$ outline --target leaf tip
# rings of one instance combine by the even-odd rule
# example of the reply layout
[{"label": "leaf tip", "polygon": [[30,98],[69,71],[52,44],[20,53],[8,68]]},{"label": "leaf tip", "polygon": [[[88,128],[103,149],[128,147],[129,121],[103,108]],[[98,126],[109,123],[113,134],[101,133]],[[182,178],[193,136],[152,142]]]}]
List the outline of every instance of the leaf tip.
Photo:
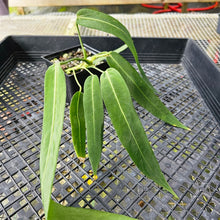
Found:
[{"label": "leaf tip", "polygon": [[175,199],[179,199],[178,195],[177,195],[171,187],[167,188],[166,190],[171,193],[174,197]]},{"label": "leaf tip", "polygon": [[83,163],[85,162],[85,157],[78,157],[78,158],[82,164]]},{"label": "leaf tip", "polygon": [[172,192],[170,192],[173,196],[174,201],[175,200],[179,200],[179,196],[172,190]]},{"label": "leaf tip", "polygon": [[180,127],[188,131],[191,131],[191,129],[183,125],[184,126]]},{"label": "leaf tip", "polygon": [[177,194],[173,191],[172,193],[174,197],[174,198],[179,200],[179,198]]},{"label": "leaf tip", "polygon": [[94,181],[98,179],[98,176],[97,175],[93,175],[93,177]]},{"label": "leaf tip", "polygon": [[175,125],[177,124],[172,124],[172,126],[181,128],[186,130],[191,131],[191,129],[181,123],[179,124]]}]

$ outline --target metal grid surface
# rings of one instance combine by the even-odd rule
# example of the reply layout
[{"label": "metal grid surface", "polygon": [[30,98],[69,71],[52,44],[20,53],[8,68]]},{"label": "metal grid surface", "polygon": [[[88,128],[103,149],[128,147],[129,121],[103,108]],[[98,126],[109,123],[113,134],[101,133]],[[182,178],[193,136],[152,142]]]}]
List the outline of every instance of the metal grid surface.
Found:
[{"label": "metal grid surface", "polygon": [[1,16],[0,19],[0,28],[1,32],[0,35],[0,39],[2,39],[10,35],[67,35],[67,31],[69,33],[70,24],[75,20],[75,16],[70,14],[71,13],[66,14],[58,13],[57,14],[34,16]]},{"label": "metal grid surface", "polygon": [[[144,14],[113,14],[114,17],[123,23],[134,37],[164,37],[187,38],[191,38],[198,41],[198,43],[207,53],[215,63],[219,63],[219,53],[220,35],[216,33],[218,18],[218,14],[200,14],[202,13],[194,14],[163,14],[155,15],[142,13]],[[74,23],[76,18],[75,14],[67,13],[53,13],[55,14],[28,16],[16,16],[12,17],[4,16],[0,17],[0,40],[9,35],[75,35],[77,32]],[[82,28],[82,35],[87,36],[104,36],[104,33],[88,29]]]},{"label": "metal grid surface", "polygon": [[[98,172],[99,179],[94,182],[91,176],[91,167],[87,158],[85,163],[80,163],[76,157],[72,145],[68,106],[66,107],[63,132],[53,189],[53,199],[66,206],[71,206],[97,209],[123,214],[141,219],[218,219],[220,207],[219,200],[220,196],[219,189],[220,184],[219,157],[220,136],[217,124],[198,93],[181,64],[143,64],[143,68],[156,88],[161,94],[160,98],[183,123],[191,128],[190,132],[167,125],[150,114],[141,107],[134,103],[161,167],[168,181],[180,198],[176,199],[164,191],[150,180],[143,176],[132,162],[129,156],[121,145],[117,137],[107,114],[105,116],[103,151]],[[39,156],[41,132],[43,113],[43,77],[46,66],[42,61],[27,62],[16,62],[9,76],[0,89],[0,196],[0,219],[38,219],[43,217],[43,213],[40,195],[39,164]]]}]

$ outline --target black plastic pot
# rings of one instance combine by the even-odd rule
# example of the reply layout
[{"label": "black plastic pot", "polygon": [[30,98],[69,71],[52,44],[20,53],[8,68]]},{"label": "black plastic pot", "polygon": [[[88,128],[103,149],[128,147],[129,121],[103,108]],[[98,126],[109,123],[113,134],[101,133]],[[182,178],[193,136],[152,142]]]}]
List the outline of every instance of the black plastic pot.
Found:
[{"label": "black plastic pot", "polygon": [[[65,74],[66,82],[66,93],[67,91],[66,102],[69,103],[70,103],[72,97],[75,92],[79,91],[79,87],[77,84],[73,75],[69,75]],[[48,67],[53,64],[52,63],[51,60],[55,59],[53,58],[58,58],[64,54],[72,51],[76,51],[82,46],[78,45],[64,50],[58,51],[41,57],[44,59]],[[81,84],[82,88],[86,79],[90,74],[86,70],[82,70],[78,72],[77,73],[76,75],[78,82]],[[85,44],[84,45],[85,49],[93,55],[99,53],[99,51]],[[104,62],[96,66],[100,69],[103,70],[105,70],[108,66],[109,65],[105,62]],[[101,73],[101,72],[91,68],[90,70],[91,72],[99,77],[100,77]]]}]

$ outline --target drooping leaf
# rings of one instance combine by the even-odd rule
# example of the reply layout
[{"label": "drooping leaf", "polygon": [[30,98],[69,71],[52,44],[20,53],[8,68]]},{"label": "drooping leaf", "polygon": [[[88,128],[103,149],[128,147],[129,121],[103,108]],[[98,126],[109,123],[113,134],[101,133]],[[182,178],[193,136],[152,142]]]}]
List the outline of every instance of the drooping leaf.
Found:
[{"label": "drooping leaf", "polygon": [[90,28],[95,29],[109,33],[114,35],[123,41],[129,48],[132,53],[137,64],[139,70],[142,76],[148,85],[154,90],[154,89],[150,82],[146,76],[139,62],[137,52],[130,34],[126,27],[116,19],[111,16],[101,12],[95,10],[89,9],[81,9],[77,12],[77,16],[76,23],[77,24]]},{"label": "drooping leaf", "polygon": [[85,122],[83,104],[83,93],[79,91],[73,95],[70,106],[70,120],[71,124],[72,136],[74,148],[78,157],[81,159],[85,158],[85,133],[86,131],[85,126]]},{"label": "drooping leaf", "polygon": [[40,156],[40,170],[41,190],[42,200],[46,217],[47,217],[51,195],[51,192],[55,173],[60,142],[63,125],[64,113],[65,106],[66,100],[66,89],[65,78],[64,73],[59,63],[55,63],[47,69],[45,76],[44,93],[44,106],[43,127],[41,143]]},{"label": "drooping leaf", "polygon": [[130,220],[135,219],[129,217],[117,214],[101,211],[90,209],[82,208],[70,207],[66,207],[59,204],[51,200],[49,212],[48,216],[48,220],[87,220],[91,219],[92,220]]},{"label": "drooping leaf", "polygon": [[101,155],[103,135],[104,113],[102,100],[99,81],[98,77],[96,75],[92,75],[87,78],[84,85],[84,95],[83,100],[85,119],[86,127],[87,139],[87,143],[89,158],[93,171],[93,172],[96,177],[99,163]]},{"label": "drooping leaf", "polygon": [[118,71],[110,67],[101,77],[101,90],[104,102],[114,127],[119,138],[121,142],[128,152],[131,158],[137,166],[145,175],[153,180],[158,184],[163,187],[171,193],[176,196],[175,192],[172,189],[167,182],[165,178],[160,169],[159,164],[152,150],[146,135],[144,129],[134,108],[127,85]]},{"label": "drooping leaf", "polygon": [[132,65],[119,54],[114,52],[113,51],[109,57],[107,57],[107,62],[109,66],[114,68],[118,71],[119,71],[122,76],[124,79],[128,87],[132,97],[143,107],[157,117],[165,122],[170,124],[184,129],[189,129],[181,123],[166,107],[161,101],[149,87],[147,83],[143,80]]}]

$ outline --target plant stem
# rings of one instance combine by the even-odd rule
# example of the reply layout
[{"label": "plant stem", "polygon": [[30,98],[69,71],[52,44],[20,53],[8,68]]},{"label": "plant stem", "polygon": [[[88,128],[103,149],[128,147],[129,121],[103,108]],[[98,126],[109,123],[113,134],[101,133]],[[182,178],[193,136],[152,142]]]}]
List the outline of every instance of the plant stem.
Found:
[{"label": "plant stem", "polygon": [[103,73],[105,72],[95,66],[90,67],[102,73]]},{"label": "plant stem", "polygon": [[60,65],[63,65],[70,62],[75,60],[79,61],[83,61],[90,65],[92,64],[89,60],[82,58],[71,58],[71,59],[61,62],[60,61]]},{"label": "plant stem", "polygon": [[86,62],[83,63],[83,62],[75,66],[69,68],[64,71],[68,74],[71,74],[71,71],[75,72],[79,70],[87,68],[87,67],[92,65],[90,64],[93,62],[89,61],[88,60],[89,64]]},{"label": "plant stem", "polygon": [[82,91],[82,87],[77,78],[76,75],[75,71],[73,69],[73,72],[74,78],[76,82],[79,87],[79,91],[81,92]]},{"label": "plant stem", "polygon": [[120,47],[114,50],[113,52],[120,53],[124,51],[124,50],[128,48],[129,47],[125,44]]},{"label": "plant stem", "polygon": [[88,58],[87,57],[86,51],[83,45],[80,33],[78,24],[76,24],[78,35],[78,36],[82,50],[83,50],[84,59]]},{"label": "plant stem", "polygon": [[85,68],[82,69],[86,70],[90,75],[94,75],[89,69]]}]

